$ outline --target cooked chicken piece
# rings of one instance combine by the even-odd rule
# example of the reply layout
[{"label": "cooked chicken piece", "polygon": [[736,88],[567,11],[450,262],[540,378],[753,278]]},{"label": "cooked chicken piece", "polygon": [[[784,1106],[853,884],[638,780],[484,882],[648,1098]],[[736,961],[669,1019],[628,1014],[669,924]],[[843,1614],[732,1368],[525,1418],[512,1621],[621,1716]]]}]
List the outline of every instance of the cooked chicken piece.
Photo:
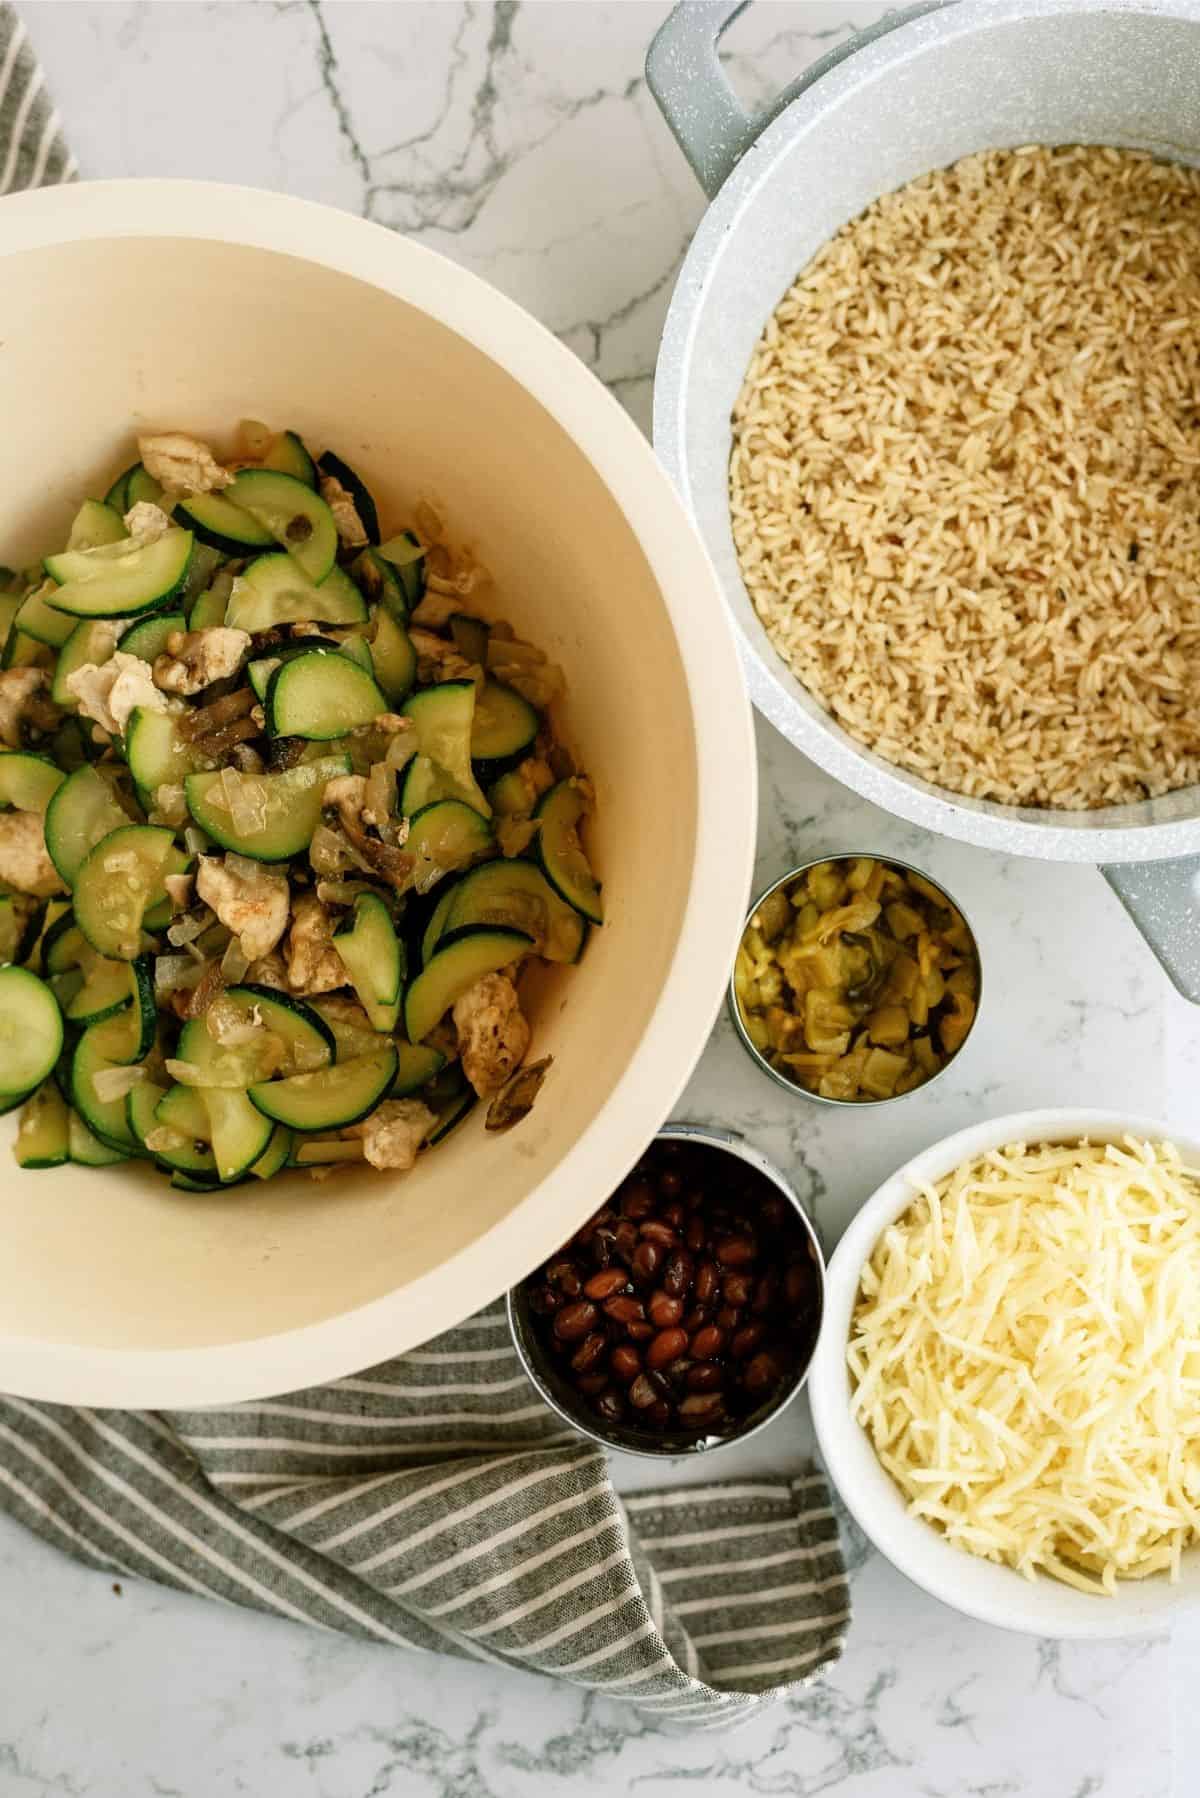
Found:
[{"label": "cooked chicken piece", "polygon": [[535,756],[527,758],[518,765],[517,772],[531,790],[535,801],[556,784],[555,775],[546,761],[539,757]]},{"label": "cooked chicken piece", "polygon": [[225,626],[214,626],[191,632],[174,632],[167,640],[167,650],[155,660],[153,675],[158,686],[168,692],[186,695],[194,694],[216,681],[227,678],[237,672],[251,645],[251,638],[248,632]]},{"label": "cooked chicken piece", "polygon": [[343,823],[356,824],[360,820],[366,796],[367,781],[364,775],[349,774],[334,777],[326,782],[322,797],[322,805],[336,807]]},{"label": "cooked chicken piece", "polygon": [[243,857],[204,855],[198,861],[196,883],[198,896],[214,910],[219,920],[239,939],[243,954],[252,962],[272,952],[282,937],[288,922],[290,891],[286,874]]},{"label": "cooked chicken piece", "polygon": [[479,1096],[487,1096],[502,1087],[521,1062],[529,1046],[531,1031],[521,1009],[514,984],[506,975],[495,973],[483,976],[455,1003],[452,1013],[464,1073]]},{"label": "cooked chicken piece", "polygon": [[410,628],[408,633],[417,657],[417,679],[423,684],[462,679],[475,673],[477,666],[461,655],[454,643],[423,629]]},{"label": "cooked chicken piece", "polygon": [[22,892],[39,897],[46,897],[65,891],[65,887],[46,850],[42,818],[33,813],[11,810],[0,813],[0,881]]},{"label": "cooked chicken piece", "polygon": [[427,589],[411,614],[410,624],[432,630],[443,628],[454,615],[464,611],[463,598],[457,591],[450,593]]},{"label": "cooked chicken piece", "polygon": [[153,671],[148,663],[138,657],[118,650],[104,664],[84,664],[67,676],[66,689],[77,701],[79,712],[113,736],[123,735],[132,711],[139,706],[161,712],[169,709],[169,702],[154,684]]},{"label": "cooked chicken piece", "polygon": [[436,1115],[419,1100],[409,1098],[384,1102],[367,1118],[342,1132],[347,1138],[362,1138],[366,1160],[378,1170],[411,1170],[423,1142],[436,1121]]},{"label": "cooked chicken piece", "polygon": [[209,447],[201,441],[183,432],[167,432],[139,437],[138,444],[140,457],[147,473],[169,493],[198,494],[221,489],[229,485],[235,477],[216,461]]},{"label": "cooked chicken piece", "polygon": [[131,537],[139,538],[143,543],[155,541],[163,536],[171,526],[171,519],[163,509],[151,502],[138,501],[124,515],[125,526]]},{"label": "cooked chicken piece", "polygon": [[292,920],[286,946],[287,982],[292,991],[304,994],[316,994],[347,986],[349,978],[345,966],[332,943],[332,930],[329,915],[314,894],[306,893],[297,898],[292,909]]},{"label": "cooked chicken piece", "polygon": [[286,968],[282,954],[277,950],[252,963],[244,978],[246,982],[281,991],[287,991],[288,985]]},{"label": "cooked chicken piece", "polygon": [[348,548],[364,548],[369,542],[368,534],[357,511],[353,498],[338,479],[332,475],[322,473],[319,484],[321,496],[329,506],[342,544]]},{"label": "cooked chicken piece", "polygon": [[48,685],[48,677],[45,670],[32,667],[11,668],[0,674],[0,737],[7,748],[19,748],[21,743],[20,724],[31,700]]}]

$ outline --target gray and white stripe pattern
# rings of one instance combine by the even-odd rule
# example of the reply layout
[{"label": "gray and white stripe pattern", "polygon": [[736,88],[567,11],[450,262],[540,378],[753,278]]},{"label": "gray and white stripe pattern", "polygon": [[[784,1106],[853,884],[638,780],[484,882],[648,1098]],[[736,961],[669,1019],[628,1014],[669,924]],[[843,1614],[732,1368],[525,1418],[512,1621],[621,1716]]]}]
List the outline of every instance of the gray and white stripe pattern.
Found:
[{"label": "gray and white stripe pattern", "polygon": [[77,163],[69,152],[62,132],[60,116],[46,91],[43,74],[30,45],[24,25],[13,8],[0,5],[0,194],[74,180],[78,173]]},{"label": "gray and white stripe pattern", "polygon": [[785,1687],[809,1680],[840,1655],[850,1605],[835,1521],[823,1478],[757,1479],[617,1498],[602,1451],[561,1427],[522,1375],[498,1304],[414,1353],[322,1388],[219,1410],[164,1414],[84,1410],[0,1397],[0,1505],[47,1539],[92,1564],[377,1641],[548,1674],[641,1707],[665,1722],[716,1727],[746,1715]]}]

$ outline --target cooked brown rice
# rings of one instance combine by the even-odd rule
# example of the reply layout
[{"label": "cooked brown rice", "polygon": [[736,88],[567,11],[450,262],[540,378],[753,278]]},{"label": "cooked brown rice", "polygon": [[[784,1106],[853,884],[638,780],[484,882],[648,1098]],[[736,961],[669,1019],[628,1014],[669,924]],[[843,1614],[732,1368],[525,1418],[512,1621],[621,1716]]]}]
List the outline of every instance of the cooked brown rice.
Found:
[{"label": "cooked brown rice", "polygon": [[856,737],[888,759],[956,792],[1027,805],[1085,808],[1151,796],[1200,780],[1200,171],[1109,148],[1034,148],[974,155],[883,197],[840,231],[799,276],[764,330],[733,414],[732,525],[746,587],[776,647],[814,696]]}]

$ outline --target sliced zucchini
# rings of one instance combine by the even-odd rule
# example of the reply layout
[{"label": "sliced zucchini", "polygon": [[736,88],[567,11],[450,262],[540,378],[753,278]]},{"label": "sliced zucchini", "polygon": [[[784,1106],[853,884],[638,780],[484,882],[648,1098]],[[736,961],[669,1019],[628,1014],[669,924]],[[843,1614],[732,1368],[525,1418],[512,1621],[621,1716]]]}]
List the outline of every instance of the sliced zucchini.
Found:
[{"label": "sliced zucchini", "polygon": [[394,1031],[399,1015],[401,990],[405,972],[403,950],[387,907],[377,894],[361,893],[356,897],[352,917],[334,934],[333,945],[347,970],[354,989],[374,1029],[383,1032]]},{"label": "sliced zucchini", "polygon": [[447,1058],[444,1053],[429,1044],[413,1044],[400,1039],[396,1044],[398,1060],[397,1072],[389,1096],[394,1098],[410,1095],[423,1087],[445,1067]]},{"label": "sliced zucchini", "polygon": [[85,499],[72,524],[67,545],[68,550],[88,550],[121,541],[129,536],[121,514],[107,503]]},{"label": "sliced zucchini", "polygon": [[65,709],[74,710],[79,702],[67,687],[68,677],[84,666],[100,666],[110,660],[117,646],[116,626],[108,620],[82,621],[75,623],[57,658],[51,689],[51,698],[55,704]]},{"label": "sliced zucchini", "polygon": [[288,1164],[294,1140],[291,1132],[282,1125],[276,1125],[273,1130],[267,1148],[259,1159],[250,1167],[250,1173],[261,1180],[270,1178]]},{"label": "sliced zucchini", "polygon": [[440,1110],[436,1121],[426,1136],[426,1146],[432,1148],[444,1140],[451,1132],[470,1112],[477,1102],[477,1096],[472,1088],[466,1087],[463,1091],[448,1100]]},{"label": "sliced zucchini", "polygon": [[549,882],[564,900],[592,922],[602,924],[603,918],[601,892],[580,841],[579,825],[586,809],[584,799],[576,783],[569,779],[560,782],[546,793],[538,804],[534,814],[541,826],[536,839],[538,860]]},{"label": "sliced zucchini", "polygon": [[0,964],[24,963],[32,953],[40,933],[45,902],[20,894],[0,894]]},{"label": "sliced zucchini", "polygon": [[[340,641],[332,642],[332,648],[351,661],[362,670],[373,677],[374,673],[373,651],[363,635],[355,633],[345,635]],[[314,647],[311,641],[304,648]]]},{"label": "sliced zucchini", "polygon": [[0,806],[11,807],[18,810],[43,814],[53,796],[65,778],[57,767],[45,757],[22,751],[0,751]]},{"label": "sliced zucchini", "polygon": [[26,969],[11,964],[0,968],[0,1093],[11,1100],[30,1092],[51,1074],[63,1046],[63,1024],[59,1005],[52,991],[41,978]]},{"label": "sliced zucchini", "polygon": [[470,926],[497,925],[519,929],[533,938],[537,953],[551,961],[570,964],[580,957],[588,925],[579,912],[560,897],[537,866],[530,862],[515,859],[492,861],[468,871],[452,890],[451,902],[442,920],[442,932],[447,933]]},{"label": "sliced zucchini", "polygon": [[140,463],[134,463],[117,477],[105,495],[103,503],[121,517],[131,507],[128,497],[128,483],[134,471],[140,467]]},{"label": "sliced zucchini", "polygon": [[291,430],[286,430],[275,437],[262,459],[262,467],[290,475],[312,488],[317,487],[317,470],[312,458],[299,435]]},{"label": "sliced zucchini", "polygon": [[291,1165],[299,1167],[319,1165],[360,1164],[365,1160],[363,1141],[355,1139],[348,1140],[340,1137],[326,1137],[308,1138],[302,1137],[293,1141]]},{"label": "sliced zucchini", "polygon": [[408,613],[412,612],[424,596],[426,585],[425,550],[413,532],[406,530],[381,545],[378,552],[395,570],[404,592]]},{"label": "sliced zucchini", "polygon": [[244,511],[287,551],[310,581],[320,584],[334,567],[339,541],[335,521],[328,505],[313,488],[294,476],[267,468],[243,469],[225,491],[226,502]]},{"label": "sliced zucchini", "polygon": [[378,545],[380,538],[378,512],[374,501],[368,489],[354,470],[332,451],[326,450],[318,459],[318,466],[322,473],[335,479],[350,496],[371,545]]},{"label": "sliced zucchini", "polygon": [[130,822],[129,817],[117,802],[111,785],[93,768],[84,766],[68,776],[52,797],[46,810],[45,833],[47,850],[60,876],[68,886],[73,886],[86,856],[103,837]]},{"label": "sliced zucchini", "polygon": [[48,1080],[24,1102],[13,1152],[18,1163],[24,1169],[47,1169],[63,1165],[68,1160],[68,1108],[56,1084]]},{"label": "sliced zucchini", "polygon": [[0,664],[4,669],[32,666],[49,667],[54,660],[52,648],[16,627],[15,623],[6,636]]},{"label": "sliced zucchini", "polygon": [[[176,1173],[215,1183],[219,1178],[217,1161],[209,1141],[210,1126],[208,1111],[200,1094],[178,1085],[165,1091],[146,1082],[144,1099],[142,1086],[136,1087],[130,1097],[129,1125],[132,1131],[160,1164]],[[153,1138],[153,1148],[147,1141],[148,1136]]]},{"label": "sliced zucchini", "polygon": [[341,1061],[350,1060],[371,1052],[379,1046],[378,1035],[370,1025],[346,1014],[350,1002],[343,999],[317,997],[307,1003],[317,1012],[336,1043],[336,1060]]},{"label": "sliced zucchini", "polygon": [[186,632],[188,627],[186,618],[182,612],[171,611],[157,614],[138,621],[121,637],[120,646],[122,652],[136,656],[150,665],[166,651],[167,639],[175,632]]},{"label": "sliced zucchini", "polygon": [[403,708],[403,714],[414,722],[419,752],[429,757],[454,780],[462,798],[485,816],[490,816],[490,806],[474,777],[471,762],[471,747],[476,698],[475,682],[467,680],[457,680],[429,686],[413,694]]},{"label": "sliced zucchini", "polygon": [[88,941],[100,955],[129,962],[139,954],[146,915],[166,897],[164,877],[185,871],[188,858],[175,846],[173,832],[165,827],[126,824],[110,832],[87,855],[75,879],[73,897],[74,918]]},{"label": "sliced zucchini", "polygon": [[347,655],[318,649],[283,662],[271,676],[266,702],[269,730],[276,736],[295,736],[324,741],[340,737],[387,711],[387,702],[372,676]]},{"label": "sliced zucchini", "polygon": [[466,802],[457,782],[425,754],[415,754],[401,773],[400,798],[400,809],[405,816],[412,818],[420,811],[440,800],[459,799]]},{"label": "sliced zucchini", "polygon": [[272,674],[281,666],[282,658],[278,656],[268,656],[249,662],[246,671],[248,680],[256,696],[260,703],[265,701]]},{"label": "sliced zucchini", "polygon": [[221,1182],[231,1182],[250,1169],[266,1151],[273,1133],[273,1122],[254,1106],[244,1092],[206,1087],[201,1095],[210,1120],[212,1152]]},{"label": "sliced zucchini", "polygon": [[75,1110],[70,1110],[68,1118],[68,1139],[69,1159],[72,1163],[93,1168],[99,1168],[118,1164],[129,1159],[129,1153],[123,1149],[109,1145],[99,1139]]},{"label": "sliced zucchini", "polygon": [[46,572],[60,585],[50,601],[55,609],[75,617],[122,617],[152,611],[165,604],[182,585],[186,577],[193,544],[191,532],[172,525],[160,538],[140,543],[135,539],[88,551],[68,551],[45,559]]},{"label": "sliced zucchini", "polygon": [[93,1086],[96,1075],[110,1069],[129,1065],[134,1058],[128,1051],[136,1045],[129,1018],[119,1014],[89,1027],[79,1038],[71,1058],[69,1084],[71,1102],[91,1131],[105,1143],[129,1153],[140,1153],[140,1146],[127,1124],[125,1095],[110,1099],[101,1099]]},{"label": "sliced zucchini", "polygon": [[289,622],[319,622],[340,626],[365,622],[369,611],[361,592],[341,569],[332,568],[320,586],[309,580],[297,563],[285,553],[275,553],[258,557],[235,582],[224,620],[229,626],[256,632]]},{"label": "sliced zucchini", "polygon": [[421,960],[423,965],[430,960],[444,931],[449,911],[456,901],[460,882],[456,880],[445,884],[430,916],[421,940]]},{"label": "sliced zucchini", "polygon": [[435,876],[464,868],[490,851],[494,846],[491,824],[470,806],[457,799],[442,799],[424,807],[412,817],[405,845],[425,866],[416,870],[415,883],[421,891],[426,873]]},{"label": "sliced zucchini", "polygon": [[92,957],[92,964],[86,971],[83,984],[64,1008],[64,1015],[70,1022],[85,1026],[125,1010],[133,1003],[136,991],[135,963]]},{"label": "sliced zucchini", "polygon": [[58,650],[66,643],[75,628],[74,621],[63,612],[55,610],[47,603],[48,597],[59,590],[53,580],[48,580],[25,597],[15,616],[14,627],[28,637]]},{"label": "sliced zucchini", "polygon": [[60,974],[78,966],[83,956],[86,946],[82,935],[74,921],[73,914],[68,907],[47,929],[42,944],[42,959],[46,975]]},{"label": "sliced zucchini", "polygon": [[228,989],[223,996],[227,1003],[236,1005],[245,1013],[247,1020],[256,1022],[283,1043],[284,1059],[279,1070],[284,1075],[312,1071],[329,1065],[337,1056],[335,1037],[326,1020],[306,1001],[277,990],[252,983]]},{"label": "sliced zucchini", "polygon": [[298,765],[282,773],[240,778],[244,782],[253,781],[253,809],[240,826],[226,796],[228,790],[222,779],[225,771],[188,774],[184,782],[188,806],[196,823],[224,848],[266,862],[285,861],[307,849],[320,818],[324,786],[334,776],[352,771],[351,756],[341,753]]},{"label": "sliced zucchini", "polygon": [[215,579],[208,588],[199,592],[187,613],[187,626],[190,631],[218,627],[226,623],[233,585],[232,576]]},{"label": "sliced zucchini", "polygon": [[417,656],[407,632],[387,607],[380,605],[375,612],[371,640],[371,653],[375,677],[390,706],[397,706],[408,696],[415,682],[417,670]]},{"label": "sliced zucchini", "polygon": [[312,1132],[344,1128],[370,1113],[390,1089],[397,1070],[397,1053],[390,1041],[370,1053],[321,1071],[255,1084],[249,1090],[249,1098],[264,1116],[298,1131]]},{"label": "sliced zucchini", "polygon": [[350,567],[350,572],[362,591],[370,601],[384,609],[398,621],[402,623],[407,620],[409,610],[405,591],[397,570],[374,549],[368,548],[363,550]]},{"label": "sliced zucchini", "polygon": [[247,512],[218,492],[187,496],[177,501],[174,516],[193,532],[198,543],[231,556],[244,556],[248,550],[260,549],[273,543],[273,534]]},{"label": "sliced zucchini", "polygon": [[160,505],[164,499],[164,489],[148,472],[142,464],[138,462],[129,472],[126,491],[127,501],[126,511],[137,503],[149,503]]},{"label": "sliced zucchini", "polygon": [[132,776],[146,803],[152,803],[157,788],[164,784],[181,784],[185,776],[195,770],[201,758],[200,752],[179,734],[176,718],[167,713],[144,707],[136,707],[130,715],[125,736],[125,755]]},{"label": "sliced zucchini", "polygon": [[32,942],[23,946],[25,952],[21,959],[36,973],[49,972],[45,969],[44,958],[46,945],[65,918],[68,926],[73,922],[69,901],[61,897],[42,902],[29,901],[34,910],[29,927],[32,932],[35,922],[38,931]]},{"label": "sliced zucchini", "polygon": [[[211,546],[195,542],[186,577],[177,597],[179,610],[186,614],[190,613],[194,605],[210,586],[227,559],[223,553]],[[227,584],[231,585],[233,576],[229,576]]]},{"label": "sliced zucchini", "polygon": [[147,1146],[146,1137],[158,1126],[157,1107],[166,1090],[147,1076],[133,1086],[126,1097],[126,1125],[141,1149],[149,1156],[155,1152]]},{"label": "sliced zucchini", "polygon": [[540,731],[540,719],[534,708],[515,690],[496,681],[488,680],[477,694],[471,733],[471,755],[474,762],[484,764],[477,771],[482,781],[499,775],[529,754]]},{"label": "sliced zucchini", "polygon": [[421,973],[410,984],[405,995],[403,1007],[407,1037],[412,1044],[422,1043],[446,1013],[476,981],[521,959],[535,948],[532,938],[520,931],[506,928],[478,927],[464,930],[443,941]]},{"label": "sliced zucchini", "polygon": [[[451,634],[456,650],[467,661],[484,669],[487,665],[487,649],[489,638],[489,627],[485,621],[468,614],[454,613],[449,620]],[[481,695],[477,697],[476,728],[479,724],[478,700]]]}]

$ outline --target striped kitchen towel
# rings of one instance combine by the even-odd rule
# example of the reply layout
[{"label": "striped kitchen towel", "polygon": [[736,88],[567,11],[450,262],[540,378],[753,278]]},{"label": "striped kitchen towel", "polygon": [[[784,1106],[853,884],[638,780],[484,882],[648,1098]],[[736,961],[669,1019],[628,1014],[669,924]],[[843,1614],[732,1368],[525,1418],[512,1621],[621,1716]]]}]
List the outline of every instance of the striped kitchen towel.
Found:
[{"label": "striped kitchen towel", "polygon": [[817,1472],[616,1496],[603,1451],[561,1426],[522,1374],[499,1303],[423,1348],[357,1376],[279,1398],[208,1411],[160,1414],[87,1410],[0,1397],[0,1506],[51,1542],[93,1565],[380,1642],[539,1672],[632,1704],[665,1721],[713,1728],[746,1717],[786,1687],[807,1682],[840,1655],[849,1615],[848,1589],[828,1489]]},{"label": "striped kitchen towel", "polygon": [[46,90],[43,73],[30,46],[25,26],[11,6],[0,6],[0,194],[73,180],[79,171],[62,134],[60,117]]}]

